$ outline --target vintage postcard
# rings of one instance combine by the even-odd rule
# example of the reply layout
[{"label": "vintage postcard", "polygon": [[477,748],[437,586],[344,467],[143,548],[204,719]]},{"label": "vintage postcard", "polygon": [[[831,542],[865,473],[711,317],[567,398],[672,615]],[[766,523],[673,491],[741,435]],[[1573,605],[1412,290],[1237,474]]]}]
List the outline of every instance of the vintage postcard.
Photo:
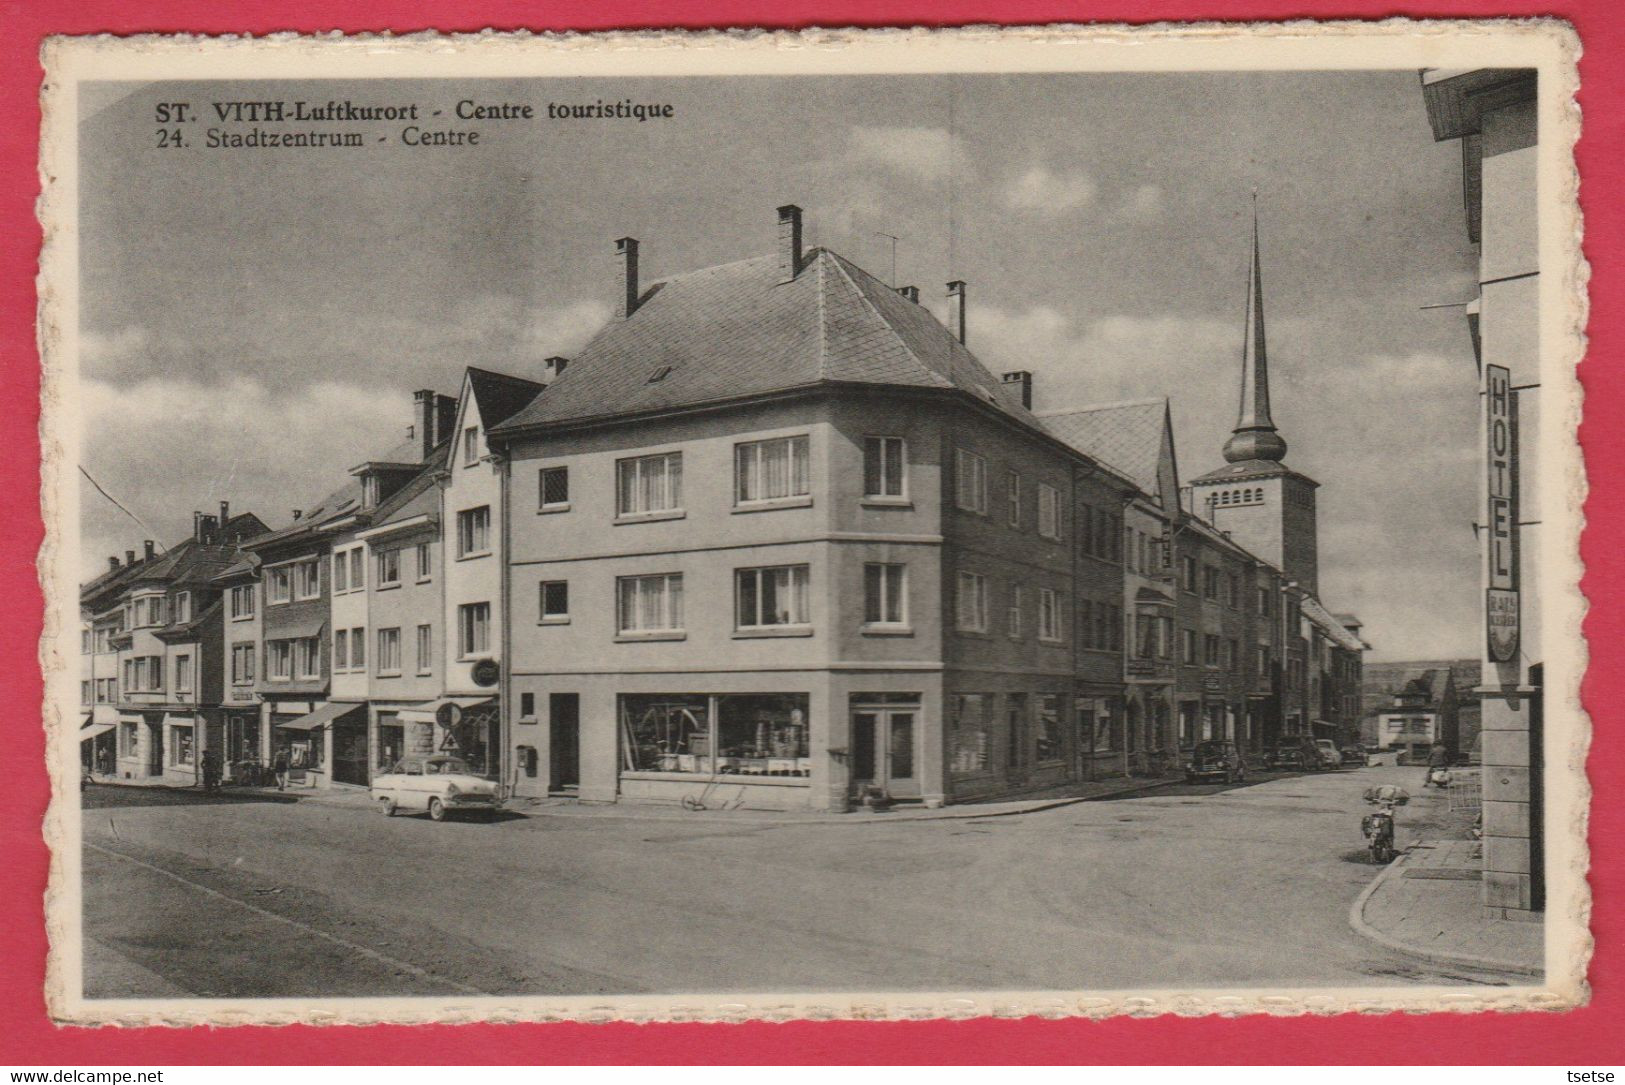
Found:
[{"label": "vintage postcard", "polygon": [[1578,382],[1586,307],[1574,165],[1578,38],[1561,22],[1501,22],[542,36],[54,39],[46,47],[42,302],[47,722],[53,743],[50,1007],[63,1022],[172,1023],[793,1018],[1564,1009],[1586,1001],[1587,929]]}]

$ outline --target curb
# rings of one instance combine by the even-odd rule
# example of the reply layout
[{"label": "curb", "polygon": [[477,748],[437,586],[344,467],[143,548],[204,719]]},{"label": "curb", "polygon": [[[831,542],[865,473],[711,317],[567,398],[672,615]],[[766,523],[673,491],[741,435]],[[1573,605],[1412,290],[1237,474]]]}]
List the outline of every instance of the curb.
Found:
[{"label": "curb", "polygon": [[1482,971],[1507,973],[1538,978],[1544,975],[1544,968],[1466,954],[1455,954],[1421,948],[1403,942],[1384,934],[1365,921],[1363,913],[1368,902],[1382,885],[1404,867],[1409,858],[1408,850],[1385,867],[1357,897],[1350,909],[1349,920],[1351,927],[1362,936],[1402,955],[1439,965],[1469,968]]}]

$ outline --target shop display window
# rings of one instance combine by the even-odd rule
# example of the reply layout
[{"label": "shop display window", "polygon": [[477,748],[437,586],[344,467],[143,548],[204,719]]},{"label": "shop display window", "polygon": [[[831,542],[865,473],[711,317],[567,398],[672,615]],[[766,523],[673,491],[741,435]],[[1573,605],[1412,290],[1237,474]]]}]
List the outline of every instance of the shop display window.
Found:
[{"label": "shop display window", "polygon": [[192,727],[171,727],[171,739],[170,744],[172,763],[177,766],[191,766],[194,762],[194,732]]},{"label": "shop display window", "polygon": [[794,777],[810,776],[807,694],[734,694],[728,695],[650,694],[620,696],[622,768],[628,771]]},{"label": "shop display window", "polygon": [[962,693],[955,695],[953,703],[953,728],[950,740],[950,772],[956,777],[986,772],[989,768],[989,754],[992,727],[993,695],[983,693]]},{"label": "shop display window", "polygon": [[1063,757],[1062,718],[1062,698],[1060,694],[1041,694],[1037,697],[1036,726],[1036,754],[1039,762],[1061,761]]}]

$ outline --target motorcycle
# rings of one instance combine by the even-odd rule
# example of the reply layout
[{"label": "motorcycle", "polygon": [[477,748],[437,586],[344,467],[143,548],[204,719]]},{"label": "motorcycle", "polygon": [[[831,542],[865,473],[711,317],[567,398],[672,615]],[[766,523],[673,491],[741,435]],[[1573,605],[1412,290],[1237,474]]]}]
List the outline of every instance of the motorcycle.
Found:
[{"label": "motorcycle", "polygon": [[1364,795],[1364,801],[1375,806],[1376,810],[1362,818],[1361,828],[1374,862],[1384,866],[1393,860],[1396,854],[1395,843],[1394,811],[1397,806],[1408,804],[1409,795],[1402,789],[1389,784],[1367,789]]}]

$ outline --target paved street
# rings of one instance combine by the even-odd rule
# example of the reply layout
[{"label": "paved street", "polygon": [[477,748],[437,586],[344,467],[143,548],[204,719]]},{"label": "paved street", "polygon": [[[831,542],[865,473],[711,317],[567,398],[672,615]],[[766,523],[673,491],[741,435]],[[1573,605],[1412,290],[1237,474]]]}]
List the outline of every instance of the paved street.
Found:
[{"label": "paved street", "polygon": [[[1185,786],[1009,817],[900,823],[780,824],[748,812],[652,818],[555,816],[542,807],[492,824],[381,817],[370,811],[309,802],[221,800],[145,790],[95,787],[85,794],[86,995],[255,996],[471,993],[577,994],[735,990],[1063,989],[1506,982],[1407,962],[1353,933],[1348,907],[1374,875],[1360,840],[1361,791],[1374,783],[1401,782],[1414,792],[1418,770],[1375,767],[1333,774],[1275,778],[1243,787]],[[1422,834],[1430,799],[1400,811],[1401,844]]]}]

